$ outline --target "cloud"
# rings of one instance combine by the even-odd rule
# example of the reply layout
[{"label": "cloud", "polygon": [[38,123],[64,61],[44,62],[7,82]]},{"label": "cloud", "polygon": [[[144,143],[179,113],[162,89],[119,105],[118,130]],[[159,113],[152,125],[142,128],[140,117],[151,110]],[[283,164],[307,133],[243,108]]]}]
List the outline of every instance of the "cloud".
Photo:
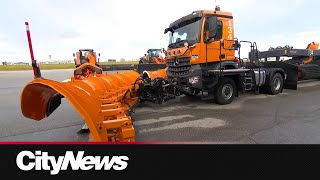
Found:
[{"label": "cloud", "polygon": [[[9,50],[3,52],[1,57],[18,60],[30,58],[25,32],[24,21],[29,20],[35,55],[38,59],[47,60],[49,54],[55,59],[72,59],[72,53],[82,48],[92,48],[101,53],[101,60],[112,58],[136,59],[145,53],[148,48],[157,48],[166,47],[168,43],[168,35],[163,34],[163,30],[173,21],[196,10],[205,9],[214,9],[214,0],[208,0],[197,1],[191,0],[164,0],[160,1],[140,0],[94,0],[90,1],[80,0],[76,2],[61,0],[12,0],[3,3],[4,10],[0,19],[0,40],[2,36],[10,41],[0,41],[0,47],[4,47]],[[314,28],[314,21],[318,16],[316,8],[320,3],[312,0],[307,1],[297,0],[271,0],[267,1],[245,0],[234,0],[222,1],[218,0],[222,10],[233,12],[234,16],[236,37],[242,40],[256,41],[260,47],[266,47],[275,43],[293,43],[304,47],[313,37],[312,41],[318,41],[318,29]],[[4,52],[17,52],[13,54]],[[308,6],[312,2],[313,6]]]}]

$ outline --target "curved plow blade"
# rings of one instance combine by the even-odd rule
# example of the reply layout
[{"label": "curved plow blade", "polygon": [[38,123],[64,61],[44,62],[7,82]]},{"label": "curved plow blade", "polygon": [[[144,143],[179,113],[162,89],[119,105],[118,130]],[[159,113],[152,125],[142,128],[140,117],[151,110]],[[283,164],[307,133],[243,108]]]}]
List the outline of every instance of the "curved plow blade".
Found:
[{"label": "curved plow blade", "polygon": [[49,116],[58,108],[61,103],[61,98],[66,98],[72,106],[81,116],[87,125],[90,131],[90,140],[103,142],[108,141],[112,141],[133,142],[135,134],[130,115],[130,107],[137,103],[138,99],[138,95],[137,91],[138,87],[135,83],[140,76],[136,71],[129,71],[122,73],[117,73],[112,75],[104,74],[93,76],[80,80],[73,78],[68,82],[59,82],[51,80],[39,78],[32,81],[25,86],[21,95],[21,109],[24,116],[34,120],[41,120]]}]

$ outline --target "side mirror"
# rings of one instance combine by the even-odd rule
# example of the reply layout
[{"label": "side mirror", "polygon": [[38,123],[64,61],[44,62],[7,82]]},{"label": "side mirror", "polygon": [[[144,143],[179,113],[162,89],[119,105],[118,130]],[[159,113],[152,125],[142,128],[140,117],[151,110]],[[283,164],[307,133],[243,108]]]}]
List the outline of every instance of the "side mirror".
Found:
[{"label": "side mirror", "polygon": [[164,34],[168,34],[167,33],[169,30],[169,28],[167,28],[164,30]]},{"label": "side mirror", "polygon": [[170,31],[171,32],[173,32],[173,29],[171,28],[167,28],[164,30],[164,34],[166,34]]},{"label": "side mirror", "polygon": [[213,38],[216,36],[217,32],[217,17],[213,16],[211,17],[207,17],[205,21],[205,26],[204,30],[205,34],[205,41],[208,42]]},{"label": "side mirror", "polygon": [[73,57],[75,57],[75,53],[73,53]]},{"label": "side mirror", "polygon": [[98,53],[99,58],[100,57],[100,53]]},{"label": "side mirror", "polygon": [[235,40],[234,46],[235,50],[239,49],[241,45],[240,44],[238,40]]}]

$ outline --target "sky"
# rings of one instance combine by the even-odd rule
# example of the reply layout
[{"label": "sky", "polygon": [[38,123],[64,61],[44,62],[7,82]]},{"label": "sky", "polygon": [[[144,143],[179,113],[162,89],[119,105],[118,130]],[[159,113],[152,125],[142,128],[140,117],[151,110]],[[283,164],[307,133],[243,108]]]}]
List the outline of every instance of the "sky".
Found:
[{"label": "sky", "polygon": [[[81,48],[90,48],[101,54],[101,60],[114,59],[118,60],[122,58],[127,60],[138,59],[150,48],[167,48],[168,42],[168,35],[163,33],[170,23],[196,10],[214,10],[216,0],[87,0],[2,0],[0,16],[0,61],[23,62],[30,62],[30,57],[24,22],[29,21],[35,59],[46,62],[51,54],[53,60],[73,59],[72,54]],[[309,42],[320,42],[320,25],[318,21],[320,15],[317,11],[320,6],[320,1],[314,0],[217,0],[217,4],[221,6],[221,11],[227,11],[232,12],[234,16],[235,36],[240,40],[246,40],[257,42],[258,50],[266,50],[270,47],[290,45],[296,48],[306,48]]]}]

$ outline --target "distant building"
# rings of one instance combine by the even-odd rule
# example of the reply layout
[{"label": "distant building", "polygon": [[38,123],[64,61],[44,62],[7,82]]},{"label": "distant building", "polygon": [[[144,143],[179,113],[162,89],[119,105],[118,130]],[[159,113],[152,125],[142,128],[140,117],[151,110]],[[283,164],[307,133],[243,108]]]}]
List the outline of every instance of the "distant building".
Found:
[{"label": "distant building", "polygon": [[116,59],[108,59],[108,62],[116,62]]}]

